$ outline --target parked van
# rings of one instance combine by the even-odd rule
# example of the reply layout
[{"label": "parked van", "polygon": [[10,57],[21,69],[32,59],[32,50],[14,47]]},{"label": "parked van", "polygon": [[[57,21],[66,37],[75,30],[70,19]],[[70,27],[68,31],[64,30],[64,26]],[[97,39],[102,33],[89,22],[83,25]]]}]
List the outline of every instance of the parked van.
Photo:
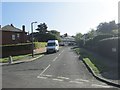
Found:
[{"label": "parked van", "polygon": [[55,52],[59,51],[59,45],[58,40],[48,40],[46,50],[47,53],[54,52]]}]

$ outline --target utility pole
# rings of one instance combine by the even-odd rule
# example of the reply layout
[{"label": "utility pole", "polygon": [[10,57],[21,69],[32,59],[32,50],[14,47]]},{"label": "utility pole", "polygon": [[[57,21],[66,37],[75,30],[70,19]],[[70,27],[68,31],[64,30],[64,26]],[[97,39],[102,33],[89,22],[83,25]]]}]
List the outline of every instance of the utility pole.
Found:
[{"label": "utility pole", "polygon": [[33,24],[38,22],[33,22],[31,23],[31,27],[32,39],[32,57],[34,57],[34,49],[33,36]]}]

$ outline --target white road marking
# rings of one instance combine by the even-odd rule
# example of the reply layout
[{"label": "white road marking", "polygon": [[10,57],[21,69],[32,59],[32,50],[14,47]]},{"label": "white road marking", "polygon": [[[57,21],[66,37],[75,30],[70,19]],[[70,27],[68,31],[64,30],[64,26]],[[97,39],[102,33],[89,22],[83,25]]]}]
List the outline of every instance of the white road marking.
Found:
[{"label": "white road marking", "polygon": [[51,75],[43,75],[41,76],[52,77],[52,75]]},{"label": "white road marking", "polygon": [[93,84],[90,86],[102,87],[106,88],[110,88],[110,86],[99,85],[97,84]]},{"label": "white road marking", "polygon": [[53,59],[53,61],[57,61],[55,60],[59,57],[55,57],[57,58]]},{"label": "white road marking", "polygon": [[63,53],[64,49],[63,51],[60,53]]},{"label": "white road marking", "polygon": [[50,67],[50,63],[43,72],[41,72],[39,76],[40,76]]},{"label": "white road marking", "polygon": [[89,82],[89,80],[79,79],[74,79],[78,81]]},{"label": "white road marking", "polygon": [[58,81],[62,81],[64,80],[58,79],[54,79],[53,80]]},{"label": "white road marking", "polygon": [[71,83],[80,83],[80,84],[84,82],[72,81],[68,81]]},{"label": "white road marking", "polygon": [[70,78],[58,76],[57,78],[64,79],[68,79]]},{"label": "white road marking", "polygon": [[36,78],[47,79],[47,77],[36,76],[38,77]]}]

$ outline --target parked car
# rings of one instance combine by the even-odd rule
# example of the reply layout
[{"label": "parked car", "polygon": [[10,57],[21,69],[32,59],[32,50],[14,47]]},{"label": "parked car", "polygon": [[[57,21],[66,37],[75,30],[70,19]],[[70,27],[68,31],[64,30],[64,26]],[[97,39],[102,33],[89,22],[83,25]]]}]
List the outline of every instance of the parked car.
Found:
[{"label": "parked car", "polygon": [[46,52],[49,53],[55,52],[59,51],[59,45],[58,40],[48,40],[46,48]]}]

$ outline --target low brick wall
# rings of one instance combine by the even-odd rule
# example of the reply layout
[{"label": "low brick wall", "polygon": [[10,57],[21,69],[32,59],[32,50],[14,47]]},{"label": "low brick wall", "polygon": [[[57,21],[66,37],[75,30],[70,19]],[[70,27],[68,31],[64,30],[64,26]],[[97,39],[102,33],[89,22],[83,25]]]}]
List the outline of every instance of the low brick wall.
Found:
[{"label": "low brick wall", "polygon": [[23,44],[19,45],[12,45],[4,46],[0,46],[1,49],[2,47],[2,57],[5,57],[19,55],[30,54],[32,51],[32,44]]}]

